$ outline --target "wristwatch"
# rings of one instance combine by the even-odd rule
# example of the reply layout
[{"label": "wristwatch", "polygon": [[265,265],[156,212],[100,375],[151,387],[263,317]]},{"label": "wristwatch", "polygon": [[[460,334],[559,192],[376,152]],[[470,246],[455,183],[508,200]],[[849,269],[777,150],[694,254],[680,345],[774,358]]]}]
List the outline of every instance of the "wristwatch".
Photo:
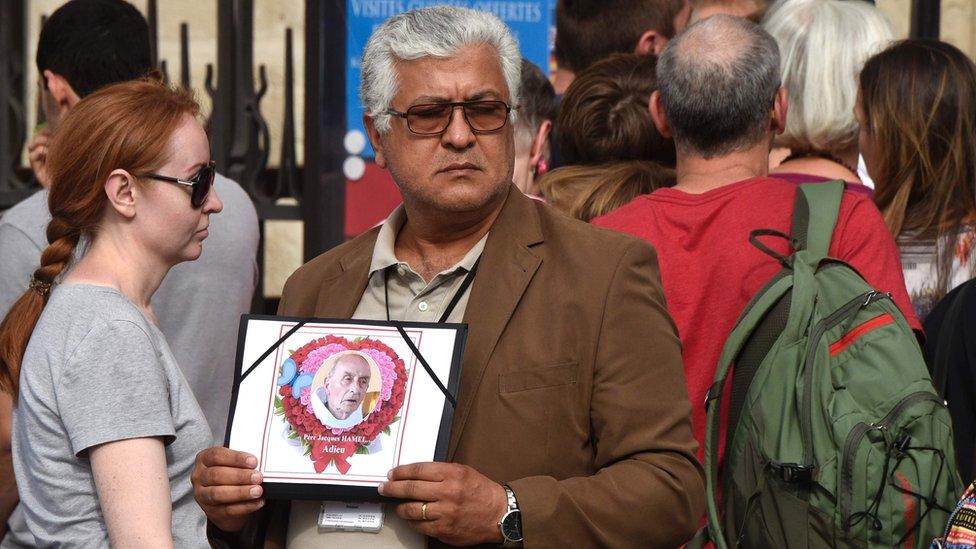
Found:
[{"label": "wristwatch", "polygon": [[498,526],[504,540],[501,547],[521,547],[523,539],[521,513],[514,493],[508,485],[503,485],[507,496],[507,501],[508,507],[507,511],[499,521]]}]

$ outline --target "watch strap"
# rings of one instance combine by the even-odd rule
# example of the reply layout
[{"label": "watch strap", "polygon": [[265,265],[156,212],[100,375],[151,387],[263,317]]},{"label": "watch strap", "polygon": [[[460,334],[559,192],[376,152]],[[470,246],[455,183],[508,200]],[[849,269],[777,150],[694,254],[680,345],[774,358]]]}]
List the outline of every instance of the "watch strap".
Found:
[{"label": "watch strap", "polygon": [[507,485],[502,485],[505,490],[507,498],[508,510],[511,511],[518,510],[518,504],[513,490]]}]

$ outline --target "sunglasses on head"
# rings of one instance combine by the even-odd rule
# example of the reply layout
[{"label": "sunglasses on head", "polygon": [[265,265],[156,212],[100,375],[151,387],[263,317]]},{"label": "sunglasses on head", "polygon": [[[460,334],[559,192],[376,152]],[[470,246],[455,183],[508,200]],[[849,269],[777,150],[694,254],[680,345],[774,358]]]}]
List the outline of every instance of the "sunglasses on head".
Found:
[{"label": "sunglasses on head", "polygon": [[144,177],[151,179],[187,186],[191,188],[191,206],[195,209],[201,208],[208,196],[215,180],[215,164],[212,160],[200,170],[195,176],[190,179],[184,179],[152,173],[145,174]]}]

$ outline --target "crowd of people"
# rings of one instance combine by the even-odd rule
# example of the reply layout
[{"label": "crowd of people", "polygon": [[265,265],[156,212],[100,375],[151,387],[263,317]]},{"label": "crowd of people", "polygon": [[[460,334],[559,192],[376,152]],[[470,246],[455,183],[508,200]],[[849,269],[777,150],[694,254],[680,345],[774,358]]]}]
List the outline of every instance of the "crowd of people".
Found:
[{"label": "crowd of people", "polygon": [[[380,533],[318,531],[319,502],[266,499],[256,456],[223,447],[235,367],[239,315],[249,311],[257,277],[258,220],[249,198],[237,183],[217,174],[193,94],[161,82],[151,67],[148,25],[140,13],[124,0],[71,0],[50,15],[41,30],[36,58],[45,123],[28,145],[31,167],[43,189],[0,215],[0,547],[120,546],[171,547],[415,547],[448,545],[678,547],[705,533],[707,436],[714,437],[721,460],[734,424],[707,431],[705,404],[725,389],[715,372],[727,340],[751,302],[785,269],[807,235],[790,234],[797,220],[821,214],[794,208],[800,189],[837,187],[838,201],[827,257],[850,266],[873,289],[862,309],[877,295],[891,298],[893,314],[839,331],[829,356],[846,352],[871,329],[913,331],[929,362],[953,365],[935,377],[956,429],[940,447],[955,448],[958,474],[972,480],[976,442],[974,301],[968,289],[976,271],[976,64],[953,45],[933,40],[896,40],[883,13],[862,0],[558,0],[554,79],[521,57],[514,35],[488,12],[443,6],[414,9],[389,18],[375,29],[363,51],[360,98],[376,164],[390,172],[404,200],[381,225],[311,260],[287,280],[278,311],[283,316],[467,323],[468,329],[447,461],[397,466],[377,491],[391,503]],[[317,416],[358,422],[368,412],[369,365],[356,355],[342,363],[352,388],[318,389],[313,402]],[[942,532],[920,531],[921,520],[905,528],[923,545]],[[916,500],[945,515],[955,501]],[[755,232],[784,238],[758,243]],[[914,449],[899,438],[900,457]]]}]

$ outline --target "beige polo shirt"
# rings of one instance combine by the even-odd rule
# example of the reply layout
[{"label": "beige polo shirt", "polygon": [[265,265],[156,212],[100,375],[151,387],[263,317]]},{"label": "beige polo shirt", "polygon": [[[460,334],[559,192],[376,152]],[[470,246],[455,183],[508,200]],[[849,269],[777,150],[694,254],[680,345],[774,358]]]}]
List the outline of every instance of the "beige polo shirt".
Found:
[{"label": "beige polo shirt", "polygon": [[[402,205],[394,210],[381,226],[373,251],[367,287],[353,315],[353,319],[387,320],[387,309],[391,319],[404,321],[437,322],[459,289],[466,274],[472,269],[485,247],[487,234],[455,265],[437,275],[428,283],[406,263],[398,260],[395,255],[395,239],[406,220],[406,213]],[[386,506],[383,529],[378,533],[331,532],[319,533],[317,523],[321,502],[296,500],[292,502],[286,546],[291,549],[316,549],[332,547],[368,547],[373,548],[426,547],[426,539],[410,528],[405,521],[396,516],[392,506]],[[470,285],[446,320],[456,324],[462,321],[470,292]],[[389,303],[385,301],[388,289]],[[383,275],[388,269],[388,279]]]}]

